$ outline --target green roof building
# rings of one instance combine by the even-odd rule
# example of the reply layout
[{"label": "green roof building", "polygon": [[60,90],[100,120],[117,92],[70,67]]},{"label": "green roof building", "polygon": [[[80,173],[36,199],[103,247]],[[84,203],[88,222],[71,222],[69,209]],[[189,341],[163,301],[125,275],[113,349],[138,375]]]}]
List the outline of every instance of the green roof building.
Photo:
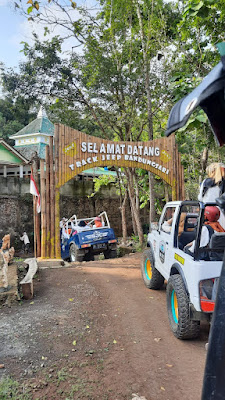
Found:
[{"label": "green roof building", "polygon": [[45,157],[45,148],[49,143],[49,139],[52,135],[54,138],[54,124],[49,120],[45,111],[43,107],[41,106],[36,119],[34,120],[14,135],[10,136],[10,139],[15,139],[15,144],[14,148],[21,154],[25,157],[30,160],[33,156],[34,153],[37,153],[38,157],[44,159]]},{"label": "green roof building", "polygon": [[[40,159],[45,159],[45,148],[49,143],[49,139],[51,136],[54,137],[54,125],[48,118],[46,112],[42,106],[41,106],[36,119],[34,120],[18,132],[10,137],[10,139],[14,139],[15,141],[14,149],[18,152],[29,161],[32,159],[36,153]],[[108,169],[100,168],[93,168],[82,172],[81,175],[95,177],[95,176],[106,175],[117,176],[116,171],[109,171]]]}]

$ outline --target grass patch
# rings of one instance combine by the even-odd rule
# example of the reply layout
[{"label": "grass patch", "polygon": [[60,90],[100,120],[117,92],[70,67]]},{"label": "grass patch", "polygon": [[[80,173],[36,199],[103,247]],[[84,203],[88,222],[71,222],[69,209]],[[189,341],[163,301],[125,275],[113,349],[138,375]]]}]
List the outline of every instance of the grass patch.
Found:
[{"label": "grass patch", "polygon": [[18,382],[8,377],[0,379],[0,399],[3,400],[32,400],[32,396],[29,394],[28,390],[24,389]]}]

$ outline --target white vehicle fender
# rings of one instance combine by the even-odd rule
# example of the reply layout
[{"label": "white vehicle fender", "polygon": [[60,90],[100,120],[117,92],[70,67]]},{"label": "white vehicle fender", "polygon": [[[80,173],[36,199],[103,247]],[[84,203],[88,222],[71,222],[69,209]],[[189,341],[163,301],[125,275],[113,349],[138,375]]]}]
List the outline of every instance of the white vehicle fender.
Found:
[{"label": "white vehicle fender", "polygon": [[152,254],[154,262],[155,264],[155,256],[152,244],[150,241],[147,243],[147,247],[151,249]]},{"label": "white vehicle fender", "polygon": [[172,267],[171,268],[170,272],[170,276],[177,274],[179,274],[182,278],[186,292],[189,296],[189,293],[186,279],[183,271],[181,266],[177,263],[174,263]]}]

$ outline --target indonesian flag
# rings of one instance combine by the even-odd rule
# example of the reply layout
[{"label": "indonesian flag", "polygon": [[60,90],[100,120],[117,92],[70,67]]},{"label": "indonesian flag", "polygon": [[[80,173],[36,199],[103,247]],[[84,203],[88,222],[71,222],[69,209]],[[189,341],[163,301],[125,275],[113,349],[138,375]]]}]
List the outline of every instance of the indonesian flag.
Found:
[{"label": "indonesian flag", "polygon": [[40,213],[41,211],[40,194],[37,188],[37,186],[33,177],[32,173],[31,172],[30,181],[30,193],[35,196],[37,197],[37,213]]}]

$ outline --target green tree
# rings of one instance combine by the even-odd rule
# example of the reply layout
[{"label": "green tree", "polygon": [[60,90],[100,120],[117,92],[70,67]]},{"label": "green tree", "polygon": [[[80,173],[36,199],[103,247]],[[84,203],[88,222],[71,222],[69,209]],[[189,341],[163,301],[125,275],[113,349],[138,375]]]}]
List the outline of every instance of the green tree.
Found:
[{"label": "green tree", "polygon": [[31,104],[32,104],[30,100],[28,101],[22,97],[18,97],[15,101],[12,96],[7,96],[0,100],[0,136],[10,144],[13,145],[14,141],[10,140],[9,137],[17,132],[34,119],[34,113],[30,112]]},{"label": "green tree", "polygon": [[[73,126],[95,135],[117,140],[147,140],[164,134],[169,111],[174,103],[192,90],[219,59],[214,46],[217,36],[220,41],[223,35],[224,4],[221,0],[214,4],[211,0],[187,0],[171,4],[160,0],[138,2],[137,0],[101,0],[100,10],[95,14],[69,0],[63,3],[58,0],[32,1],[22,1],[17,2],[19,7],[24,6],[29,15],[29,19],[37,20],[45,25],[46,38],[53,27],[62,26],[62,35],[42,42],[35,36],[34,46],[23,45],[28,60],[21,68],[14,92],[21,90],[27,96],[47,99],[55,118],[63,117],[62,122],[67,123],[72,115]],[[223,157],[223,151],[215,149],[214,142],[209,125],[203,112],[197,111],[186,127],[177,134],[177,140],[182,156],[182,160],[185,170],[187,197],[192,198],[196,195],[199,181],[203,176],[208,162]],[[142,187],[135,171],[126,171],[130,189],[140,190],[141,203],[146,204],[146,173],[143,177]],[[65,57],[62,50],[68,39],[73,40],[73,50]],[[60,11],[60,18],[56,19],[56,14],[48,11],[49,5]],[[154,185],[161,194],[161,183],[154,179]],[[167,200],[169,196],[168,186],[164,185],[165,191],[164,196]],[[76,52],[76,46],[82,45],[82,52]],[[130,193],[134,205],[135,193]],[[4,78],[10,83],[9,73]],[[154,205],[161,208],[156,199]],[[76,7],[76,19],[73,13]]]}]

